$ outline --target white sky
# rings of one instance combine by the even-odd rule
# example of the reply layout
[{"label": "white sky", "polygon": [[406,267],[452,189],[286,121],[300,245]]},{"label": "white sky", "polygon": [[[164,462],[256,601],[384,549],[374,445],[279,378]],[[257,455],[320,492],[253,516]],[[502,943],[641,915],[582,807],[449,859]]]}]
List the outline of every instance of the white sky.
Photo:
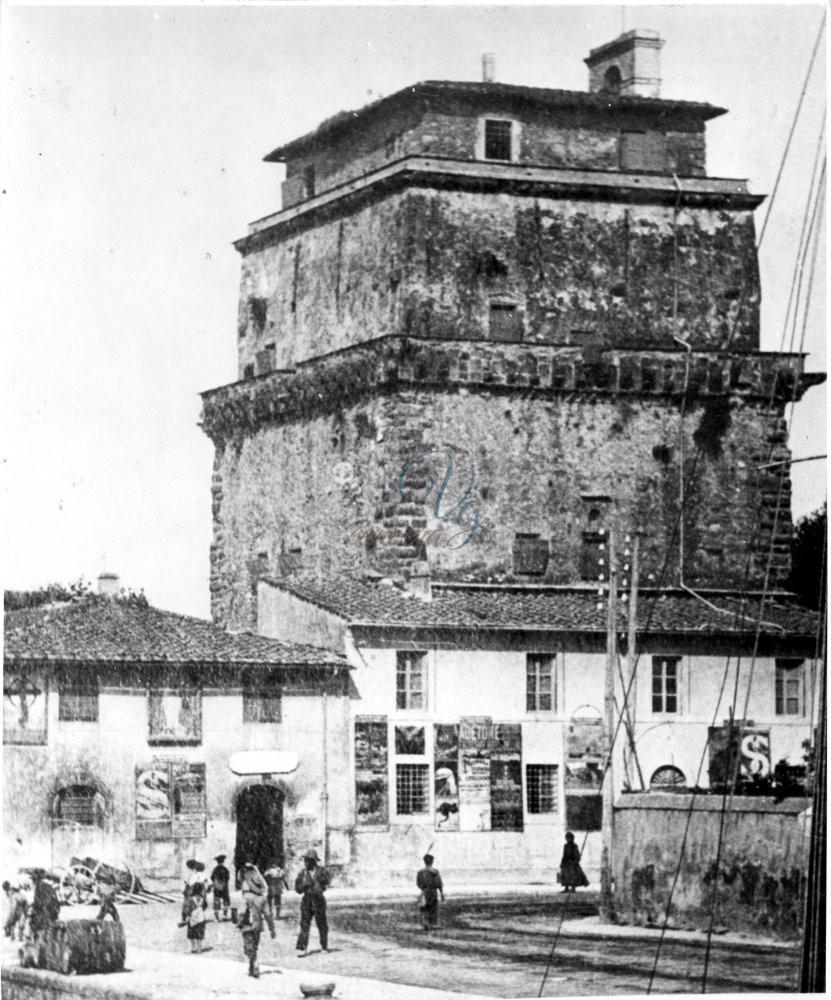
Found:
[{"label": "white sky", "polygon": [[[199,391],[235,380],[239,258],[231,245],[250,221],[277,210],[282,167],[260,162],[268,151],[333,114],[424,79],[479,79],[482,52],[496,51],[498,81],[586,90],[588,51],[632,27],[656,28],[667,41],[662,52],[663,96],[713,102],[732,111],[708,126],[710,175],[749,178],[752,192],[770,193],[823,13],[822,5],[571,6],[337,6],[274,3],[264,6],[2,7],[4,310],[2,493],[4,504],[3,586],[20,589],[112,571],[160,607],[208,616],[212,445],[198,428]],[[763,349],[776,350],[826,95],[824,38],[762,252]],[[797,409],[791,443],[796,455],[825,453],[824,389],[815,389]],[[798,515],[817,507],[825,498],[825,462],[794,466],[794,509]],[[825,369],[824,287],[816,287],[806,337],[810,368]],[[817,270],[818,286],[825,280],[824,251]]]}]

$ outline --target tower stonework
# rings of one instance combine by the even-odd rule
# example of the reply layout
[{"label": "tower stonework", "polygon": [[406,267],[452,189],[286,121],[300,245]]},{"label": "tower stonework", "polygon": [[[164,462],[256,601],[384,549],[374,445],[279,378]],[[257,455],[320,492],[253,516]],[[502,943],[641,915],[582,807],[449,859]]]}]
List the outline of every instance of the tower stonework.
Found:
[{"label": "tower stonework", "polygon": [[[803,374],[803,358],[759,351],[759,278],[753,211],[762,202],[743,182],[706,176],[705,124],[725,111],[710,105],[593,88],[586,93],[487,83],[431,82],[415,85],[351,114],[338,115],[265,158],[286,163],[282,210],[254,223],[236,246],[242,256],[238,382],[204,393],[203,428],[215,443],[211,588],[214,619],[241,628],[254,625],[257,576],[375,572],[407,577],[417,571],[452,580],[572,583],[593,578],[589,569],[612,505],[619,524],[642,533],[643,574],[700,587],[739,588],[788,574],[791,525],[788,479],[766,465],[789,458],[783,408],[821,377]],[[480,523],[464,545],[444,543],[464,526],[444,513],[461,499],[470,480]],[[435,502],[450,456],[453,466],[442,506]],[[376,545],[355,542],[369,528],[387,533]],[[657,58],[660,39],[640,32],[642,47]],[[398,478],[409,461],[428,453],[402,482]],[[602,49],[628,51],[628,35]]]}]

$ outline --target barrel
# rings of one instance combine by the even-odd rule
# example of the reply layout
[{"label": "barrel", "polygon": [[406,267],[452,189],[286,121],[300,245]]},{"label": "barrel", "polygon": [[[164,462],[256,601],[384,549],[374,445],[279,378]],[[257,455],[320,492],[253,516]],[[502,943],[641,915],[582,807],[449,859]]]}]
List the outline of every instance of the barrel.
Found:
[{"label": "barrel", "polygon": [[42,944],[40,955],[43,967],[66,974],[73,971],[80,974],[101,973],[123,971],[126,952],[126,940],[123,925],[109,920],[76,919],[57,922],[42,933]]}]

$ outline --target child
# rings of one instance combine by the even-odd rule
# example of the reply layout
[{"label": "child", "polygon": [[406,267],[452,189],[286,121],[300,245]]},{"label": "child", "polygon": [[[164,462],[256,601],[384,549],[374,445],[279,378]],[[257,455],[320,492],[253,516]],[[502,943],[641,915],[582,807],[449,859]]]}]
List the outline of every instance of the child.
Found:
[{"label": "child", "polygon": [[[213,894],[213,903],[214,917],[217,922],[221,919],[227,920],[230,906],[230,894],[229,890],[230,876],[229,870],[224,863],[226,859],[226,855],[219,855],[214,859],[217,863],[211,874],[211,883]],[[224,913],[220,919],[220,909]]]},{"label": "child", "polygon": [[200,953],[207,950],[203,945],[205,934],[207,903],[201,883],[195,883],[191,886],[188,898],[185,903],[186,916],[184,922],[187,926],[187,938],[191,943],[191,953]]},{"label": "child", "polygon": [[267,901],[267,907],[270,911],[273,920],[279,920],[281,912],[281,900],[283,888],[288,889],[288,885],[284,871],[280,864],[275,863],[263,873],[268,888]]}]

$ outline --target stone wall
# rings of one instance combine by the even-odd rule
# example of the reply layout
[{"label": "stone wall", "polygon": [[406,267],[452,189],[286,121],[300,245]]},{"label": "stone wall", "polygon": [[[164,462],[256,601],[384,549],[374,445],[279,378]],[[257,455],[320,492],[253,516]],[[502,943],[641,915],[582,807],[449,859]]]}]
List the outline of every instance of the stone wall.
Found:
[{"label": "stone wall", "polygon": [[[623,796],[616,805],[613,856],[616,911],[621,922],[662,924],[677,871],[678,876],[669,911],[671,927],[707,930],[714,911],[714,929],[793,938],[798,937],[802,921],[801,893],[807,869],[809,823],[805,812],[810,800],[788,799],[781,802],[761,797],[734,796],[724,820],[721,853],[717,855],[723,801],[721,796],[697,796],[648,793]],[[684,840],[683,860],[678,864]]]},{"label": "stone wall", "polygon": [[302,177],[307,167],[314,166],[316,194],[335,187],[406,155],[429,155],[465,160],[483,159],[478,147],[481,118],[494,117],[517,121],[521,132],[515,162],[561,168],[618,170],[621,160],[621,132],[654,130],[667,136],[666,172],[684,176],[704,176],[706,169],[705,131],[703,121],[674,114],[671,119],[653,110],[596,107],[543,106],[498,93],[467,100],[462,95],[422,96],[418,104],[399,99],[364,115],[358,127],[341,126],[335,133],[322,135],[313,142],[292,152],[286,163],[287,186],[284,190],[283,208],[288,208],[305,198],[304,188],[290,186],[293,179]]},{"label": "stone wall", "polygon": [[[684,581],[702,586],[742,586],[761,582],[772,550],[771,579],[788,574],[791,524],[787,466],[764,470],[757,466],[789,457],[782,406],[806,385],[797,372],[771,356],[694,355],[685,393],[685,354],[608,352],[595,364],[577,349],[540,346],[445,343],[387,339],[302,366],[295,374],[273,375],[206,394],[202,425],[216,443],[211,591],[214,619],[226,625],[256,627],[253,587],[258,575],[294,569],[321,574],[372,569],[399,574],[424,559],[436,577],[514,580],[513,549],[516,533],[536,534],[548,545],[549,559],[541,583],[578,581],[586,513],[583,494],[617,496],[623,530],[643,529],[641,580],[658,575],[669,553],[667,584],[676,582],[678,562],[679,463],[685,467]],[[443,530],[445,540],[462,526],[446,513],[461,497],[470,479],[466,467],[476,471],[473,495],[482,522],[465,546],[448,548],[444,543],[361,545],[347,539],[353,528]],[[398,491],[398,477],[409,460],[434,449],[450,453],[455,470],[438,512],[434,503],[448,463],[437,455],[406,483],[408,496],[424,497],[429,472],[438,484],[422,503],[404,502]]]},{"label": "stone wall", "polygon": [[[702,349],[755,350],[759,345],[759,280],[753,218],[749,209],[682,207],[521,195],[506,184],[504,194],[423,190],[381,196],[309,228],[281,231],[279,224],[243,251],[239,323],[239,377],[290,367],[306,359],[396,332],[439,338],[498,339],[503,336],[532,342],[673,348],[675,335]],[[507,336],[490,329],[493,302],[516,308],[516,331]]]}]

